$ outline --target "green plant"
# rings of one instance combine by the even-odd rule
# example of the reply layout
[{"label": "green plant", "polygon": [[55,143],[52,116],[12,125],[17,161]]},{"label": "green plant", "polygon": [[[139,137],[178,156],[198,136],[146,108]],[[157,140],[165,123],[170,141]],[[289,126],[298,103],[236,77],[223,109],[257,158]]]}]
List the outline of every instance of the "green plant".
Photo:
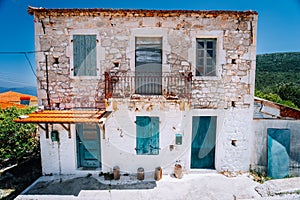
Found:
[{"label": "green plant", "polygon": [[39,151],[38,140],[36,137],[36,126],[32,124],[26,124],[14,123],[13,119],[17,118],[21,115],[25,115],[32,112],[37,108],[33,107],[29,107],[24,109],[19,109],[15,107],[9,107],[11,108],[1,109],[0,107],[0,168],[7,166],[5,165],[15,164],[23,160],[28,157],[33,153],[37,153]]},{"label": "green plant", "polygon": [[260,183],[264,183],[266,181],[271,180],[271,178],[267,176],[265,172],[260,173],[253,170],[250,170],[250,174],[253,178],[253,180]]}]

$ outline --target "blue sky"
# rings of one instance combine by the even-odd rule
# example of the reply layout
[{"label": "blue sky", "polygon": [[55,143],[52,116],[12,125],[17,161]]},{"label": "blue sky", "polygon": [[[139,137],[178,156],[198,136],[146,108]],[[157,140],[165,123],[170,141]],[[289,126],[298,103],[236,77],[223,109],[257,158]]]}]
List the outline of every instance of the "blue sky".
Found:
[{"label": "blue sky", "polygon": [[[33,17],[27,14],[27,10],[28,4],[35,7],[58,8],[115,8],[160,9],[177,9],[200,10],[256,10],[259,14],[257,45],[257,53],[289,52],[291,51],[296,52],[300,52],[300,0],[178,0],[174,1],[166,0],[113,0],[115,1],[103,0],[0,0],[0,18],[1,22],[0,41],[0,52],[25,52],[34,51],[34,40]],[[23,54],[0,54],[0,87],[12,87],[35,86],[35,77],[26,58]],[[28,58],[35,69],[35,61],[34,54],[28,54]]]}]

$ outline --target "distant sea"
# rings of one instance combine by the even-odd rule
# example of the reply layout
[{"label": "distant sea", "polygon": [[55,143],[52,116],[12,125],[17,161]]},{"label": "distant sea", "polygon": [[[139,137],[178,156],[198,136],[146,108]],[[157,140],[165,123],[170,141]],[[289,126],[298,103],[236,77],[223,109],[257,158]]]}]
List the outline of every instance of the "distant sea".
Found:
[{"label": "distant sea", "polygon": [[14,87],[12,88],[0,87],[0,93],[6,92],[8,91],[12,91],[16,92],[30,95],[34,96],[38,96],[37,95],[36,87],[30,86],[26,87]]}]

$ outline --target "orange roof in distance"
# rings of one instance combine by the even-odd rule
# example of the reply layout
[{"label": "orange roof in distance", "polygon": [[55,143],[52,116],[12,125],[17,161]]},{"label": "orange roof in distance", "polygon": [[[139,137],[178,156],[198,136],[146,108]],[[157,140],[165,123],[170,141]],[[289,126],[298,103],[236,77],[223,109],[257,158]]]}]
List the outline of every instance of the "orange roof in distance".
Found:
[{"label": "orange roof in distance", "polygon": [[0,107],[1,109],[5,109],[9,107],[13,107],[22,108],[20,109],[25,108],[28,106],[25,105],[12,103],[6,102],[0,102]]},{"label": "orange roof in distance", "polygon": [[25,99],[23,98],[27,99],[30,98],[30,101],[36,101],[37,103],[38,99],[38,98],[34,96],[29,95],[16,92],[10,91],[6,92],[0,93],[0,102],[15,103],[21,102],[20,101],[20,99]]}]

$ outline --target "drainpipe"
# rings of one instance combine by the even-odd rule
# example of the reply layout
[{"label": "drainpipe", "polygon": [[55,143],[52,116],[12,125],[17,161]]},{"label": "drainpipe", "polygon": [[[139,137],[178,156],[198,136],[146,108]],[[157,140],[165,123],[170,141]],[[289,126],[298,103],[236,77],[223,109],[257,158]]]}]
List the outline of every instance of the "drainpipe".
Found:
[{"label": "drainpipe", "polygon": [[45,55],[46,69],[46,89],[47,99],[48,107],[50,108],[51,105],[50,104],[49,88],[49,84],[48,71],[48,55]]}]

